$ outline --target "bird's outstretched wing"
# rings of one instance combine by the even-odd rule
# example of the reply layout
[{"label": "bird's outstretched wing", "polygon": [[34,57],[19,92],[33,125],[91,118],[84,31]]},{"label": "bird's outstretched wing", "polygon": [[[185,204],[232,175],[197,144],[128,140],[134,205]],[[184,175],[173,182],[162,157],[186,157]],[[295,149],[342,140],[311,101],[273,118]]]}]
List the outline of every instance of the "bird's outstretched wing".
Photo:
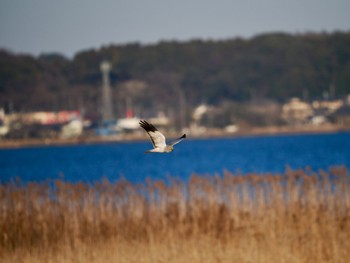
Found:
[{"label": "bird's outstretched wing", "polygon": [[148,134],[149,135],[151,140],[154,147],[155,148],[159,148],[166,147],[166,139],[164,135],[160,132],[151,124],[144,120],[140,120],[139,124]]},{"label": "bird's outstretched wing", "polygon": [[182,136],[178,138],[174,141],[171,143],[169,144],[173,146],[174,145],[180,142],[184,139],[186,138],[186,134],[183,134]]}]

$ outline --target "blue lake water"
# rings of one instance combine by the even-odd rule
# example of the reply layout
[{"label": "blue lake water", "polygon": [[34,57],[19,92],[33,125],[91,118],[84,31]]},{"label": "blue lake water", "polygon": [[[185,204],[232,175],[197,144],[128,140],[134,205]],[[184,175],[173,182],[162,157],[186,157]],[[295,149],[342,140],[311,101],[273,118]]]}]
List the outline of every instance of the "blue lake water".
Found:
[{"label": "blue lake water", "polygon": [[289,135],[231,138],[194,140],[187,139],[176,146],[175,151],[169,154],[144,154],[144,151],[151,148],[151,142],[136,142],[101,144],[65,146],[50,146],[0,150],[0,179],[2,183],[7,182],[16,177],[20,178],[22,182],[38,182],[60,178],[72,182],[82,181],[87,182],[99,181],[103,178],[114,181],[123,177],[133,182],[143,182],[146,178],[157,179],[173,176],[186,181],[192,173],[203,174],[221,174],[226,170],[236,173],[283,173],[287,166],[293,169],[309,167],[316,171],[320,169],[328,170],[329,167],[343,165],[350,169],[350,133],[343,133],[308,135]]}]

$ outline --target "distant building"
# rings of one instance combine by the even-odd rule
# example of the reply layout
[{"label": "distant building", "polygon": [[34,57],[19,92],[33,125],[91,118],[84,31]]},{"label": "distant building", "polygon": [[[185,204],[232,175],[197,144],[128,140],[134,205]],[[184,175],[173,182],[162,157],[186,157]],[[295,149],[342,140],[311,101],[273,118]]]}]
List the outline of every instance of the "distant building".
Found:
[{"label": "distant building", "polygon": [[191,134],[196,135],[200,135],[204,134],[207,130],[208,128],[208,123],[206,123],[207,125],[203,125],[203,119],[205,119],[205,117],[209,115],[213,112],[214,108],[211,106],[205,104],[201,104],[195,108],[192,114],[192,117],[193,121],[190,125],[190,128]]},{"label": "distant building", "polygon": [[64,124],[69,122],[75,119],[81,118],[81,114],[80,111],[70,111],[48,112],[42,111],[40,112],[15,113],[7,115],[6,118],[8,118],[10,122],[19,122],[26,125],[36,124],[45,125],[60,124]]},{"label": "distant building", "polygon": [[6,123],[5,118],[5,113],[4,109],[0,108],[0,136],[5,136],[9,131],[8,123]]},{"label": "distant building", "polygon": [[337,123],[344,127],[349,128],[350,126],[350,104],[346,104],[341,107],[335,112],[331,115],[332,119],[334,119],[336,123]]},{"label": "distant building", "polygon": [[342,100],[324,100],[322,101],[314,101],[312,104],[314,111],[321,113],[319,114],[327,115],[331,114],[335,112],[344,105]]},{"label": "distant building", "polygon": [[121,118],[117,120],[116,126],[117,130],[122,131],[130,131],[135,130],[140,128],[139,123],[140,119],[135,117],[131,117],[127,118]]},{"label": "distant building", "polygon": [[83,123],[82,119],[75,119],[71,121],[63,126],[62,125],[60,137],[65,138],[77,137],[83,134]]},{"label": "distant building", "polygon": [[282,118],[288,123],[292,125],[302,124],[307,122],[308,119],[312,116],[314,112],[310,104],[300,100],[299,98],[292,98],[289,102],[283,105],[282,110]]},{"label": "distant building", "polygon": [[164,113],[165,112],[158,112],[157,116],[155,117],[150,118],[149,121],[153,124],[157,126],[162,126],[164,127],[169,125],[170,124],[170,120],[169,119]]},{"label": "distant building", "polygon": [[[6,136],[8,136],[11,138],[51,138],[59,136],[61,134],[62,137],[70,137],[77,136],[81,135],[83,130],[82,123],[82,117],[80,111],[67,111],[51,112],[41,111],[39,112],[15,113],[9,114],[5,116],[5,123],[7,123],[9,129]],[[82,127],[77,128],[78,124]]]},{"label": "distant building", "polygon": [[194,109],[192,116],[192,118],[196,121],[200,121],[202,119],[203,115],[207,114],[211,109],[210,108],[210,107],[205,104],[202,104],[200,105]]}]

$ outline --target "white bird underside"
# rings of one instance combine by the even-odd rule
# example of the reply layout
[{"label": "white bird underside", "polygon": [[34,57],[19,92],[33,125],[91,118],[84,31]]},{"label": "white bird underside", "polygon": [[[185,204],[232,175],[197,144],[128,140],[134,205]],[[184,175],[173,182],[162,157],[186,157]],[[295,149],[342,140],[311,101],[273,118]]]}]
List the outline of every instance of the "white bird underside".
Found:
[{"label": "white bird underside", "polygon": [[166,143],[166,139],[164,135],[160,132],[151,124],[144,120],[140,120],[139,124],[148,134],[150,138],[154,148],[150,150],[146,151],[146,153],[168,153],[174,150],[173,146],[181,141],[185,138],[186,138],[186,134],[184,134],[173,142],[168,145]]}]

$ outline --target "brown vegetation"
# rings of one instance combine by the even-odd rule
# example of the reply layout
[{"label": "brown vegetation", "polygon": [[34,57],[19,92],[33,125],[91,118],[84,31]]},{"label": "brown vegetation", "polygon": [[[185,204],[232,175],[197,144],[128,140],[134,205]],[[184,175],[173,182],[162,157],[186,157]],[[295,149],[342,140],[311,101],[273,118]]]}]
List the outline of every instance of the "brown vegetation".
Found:
[{"label": "brown vegetation", "polygon": [[24,185],[18,182],[0,185],[0,257],[3,262],[346,262],[350,257],[350,179],[348,171],[342,167],[316,173],[308,169],[301,171],[286,171],[284,175],[258,174],[236,175],[226,172],[221,176],[203,176],[193,175],[187,184],[174,179],[167,181],[148,181],[142,185],[135,185],[123,180],[112,184],[106,180],[89,185],[82,183],[73,184],[61,181],[43,184],[31,183]]}]

